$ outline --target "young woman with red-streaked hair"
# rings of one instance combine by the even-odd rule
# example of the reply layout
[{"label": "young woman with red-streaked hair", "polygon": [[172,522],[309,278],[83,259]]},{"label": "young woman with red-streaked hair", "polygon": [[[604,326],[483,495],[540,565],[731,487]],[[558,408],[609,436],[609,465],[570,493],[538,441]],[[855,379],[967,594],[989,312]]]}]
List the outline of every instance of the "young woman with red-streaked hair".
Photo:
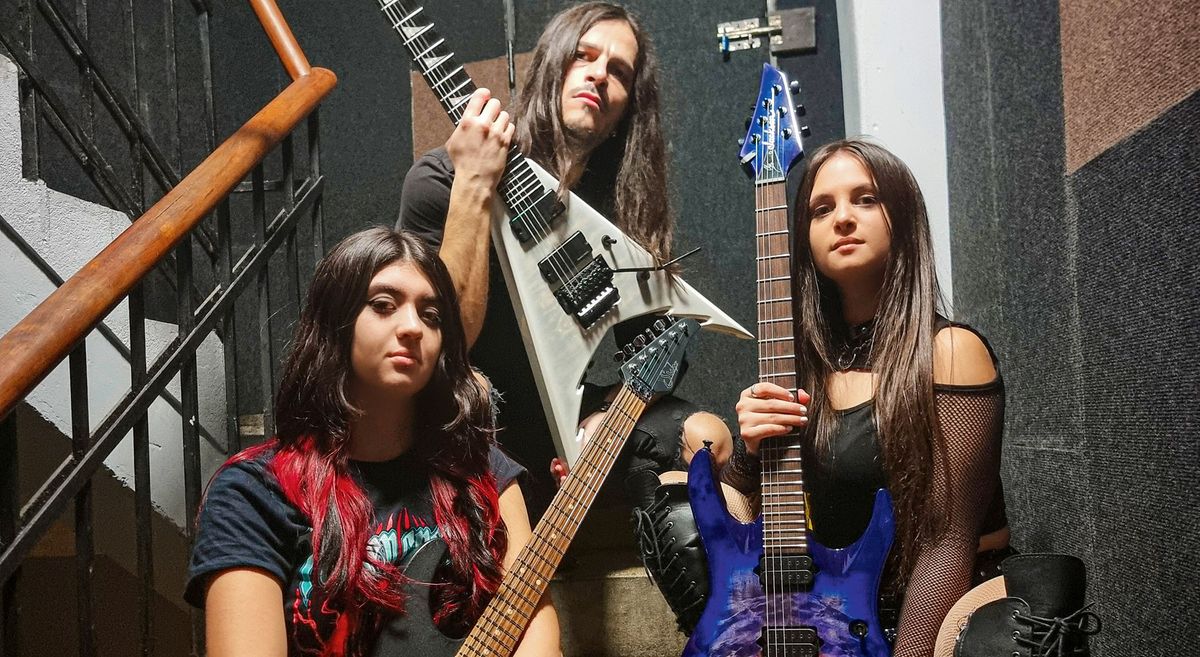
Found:
[{"label": "young woman with red-streaked hair", "polygon": [[[532,533],[517,478],[525,471],[501,453],[492,440],[492,410],[486,387],[470,369],[453,283],[440,259],[419,238],[380,227],[358,232],[339,243],[318,265],[283,371],[275,405],[276,437],[233,456],[211,481],[200,515],[186,593],[187,601],[206,610],[208,655],[361,655],[369,652],[385,620],[404,610],[403,578],[398,566],[420,546],[438,536],[449,546],[448,585],[433,587],[438,626],[449,634],[466,633],[496,590],[505,571]],[[516,654],[557,655],[559,631],[553,607],[543,598]]]}]

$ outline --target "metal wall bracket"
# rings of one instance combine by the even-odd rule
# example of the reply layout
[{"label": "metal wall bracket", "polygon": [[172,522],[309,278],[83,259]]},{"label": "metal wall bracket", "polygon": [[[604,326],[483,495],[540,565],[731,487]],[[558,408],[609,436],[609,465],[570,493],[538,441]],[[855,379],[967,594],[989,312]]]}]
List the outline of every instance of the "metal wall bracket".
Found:
[{"label": "metal wall bracket", "polygon": [[770,52],[775,55],[786,55],[814,49],[816,45],[815,24],[815,7],[804,7],[778,11],[767,16],[766,25],[758,18],[745,19],[717,24],[717,35],[720,51],[727,55],[731,52],[759,48],[764,37],[768,39]]}]

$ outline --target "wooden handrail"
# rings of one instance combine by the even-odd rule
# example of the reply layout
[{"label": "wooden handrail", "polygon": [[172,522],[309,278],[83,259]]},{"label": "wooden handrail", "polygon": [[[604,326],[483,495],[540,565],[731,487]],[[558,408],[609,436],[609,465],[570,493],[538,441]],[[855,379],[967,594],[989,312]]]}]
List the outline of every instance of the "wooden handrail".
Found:
[{"label": "wooden handrail", "polygon": [[249,0],[267,36],[286,70],[294,81],[308,74],[311,66],[274,0]]},{"label": "wooden handrail", "polygon": [[328,69],[314,68],[294,81],[212,153],[175,187],[0,339],[0,420],[4,417],[86,336],[173,247],[224,199],[247,174],[326,97],[336,84],[336,76]]}]

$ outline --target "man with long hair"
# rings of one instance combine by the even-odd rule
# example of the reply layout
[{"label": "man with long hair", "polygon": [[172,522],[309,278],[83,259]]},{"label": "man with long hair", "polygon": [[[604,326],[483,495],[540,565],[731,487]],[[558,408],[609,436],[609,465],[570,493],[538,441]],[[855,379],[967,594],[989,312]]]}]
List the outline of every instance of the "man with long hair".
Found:
[{"label": "man with long hair", "polygon": [[[510,145],[515,142],[524,154],[560,179],[559,197],[571,190],[663,262],[670,257],[673,220],[667,191],[666,152],[659,106],[658,64],[651,42],[635,16],[618,5],[591,1],[568,8],[551,19],[534,49],[527,79],[514,104],[514,122],[485,88],[477,91],[467,103],[461,121],[445,146],[420,157],[405,177],[399,224],[438,245],[459,293],[465,329],[472,345],[485,330],[488,338],[472,351],[473,364],[487,374],[505,399],[500,411],[501,442],[536,473],[554,456],[549,431],[498,264],[490,261],[490,219]],[[683,400],[669,396],[648,409],[633,432],[623,476],[628,497],[635,508],[651,506],[662,470],[683,468],[692,451],[711,440],[720,461],[729,459],[735,443],[723,421]],[[584,398],[585,430],[598,426],[605,390],[590,387]],[[613,331],[620,345],[654,321],[651,316],[623,322]],[[552,476],[565,476],[566,465],[555,462]]]}]

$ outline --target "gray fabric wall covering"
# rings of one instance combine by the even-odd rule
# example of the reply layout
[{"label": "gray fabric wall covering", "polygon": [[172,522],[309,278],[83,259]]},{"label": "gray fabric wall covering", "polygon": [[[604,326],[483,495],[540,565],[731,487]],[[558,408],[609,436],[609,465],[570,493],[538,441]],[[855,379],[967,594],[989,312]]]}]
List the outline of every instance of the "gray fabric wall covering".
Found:
[{"label": "gray fabric wall covering", "polygon": [[960,318],[980,326],[998,349],[1010,391],[1002,470],[1015,545],[1025,551],[1063,551],[1081,556],[1089,565],[1090,593],[1106,629],[1093,643],[1094,655],[1197,655],[1199,614],[1191,601],[1199,580],[1191,563],[1200,544],[1196,484],[1200,477],[1200,416],[1195,407],[1200,385],[1196,369],[1198,273],[1194,262],[1200,245],[1194,223],[1200,203],[1197,121],[1200,101],[1194,92],[1108,149],[1066,176],[1058,3],[942,2],[955,302]]}]

